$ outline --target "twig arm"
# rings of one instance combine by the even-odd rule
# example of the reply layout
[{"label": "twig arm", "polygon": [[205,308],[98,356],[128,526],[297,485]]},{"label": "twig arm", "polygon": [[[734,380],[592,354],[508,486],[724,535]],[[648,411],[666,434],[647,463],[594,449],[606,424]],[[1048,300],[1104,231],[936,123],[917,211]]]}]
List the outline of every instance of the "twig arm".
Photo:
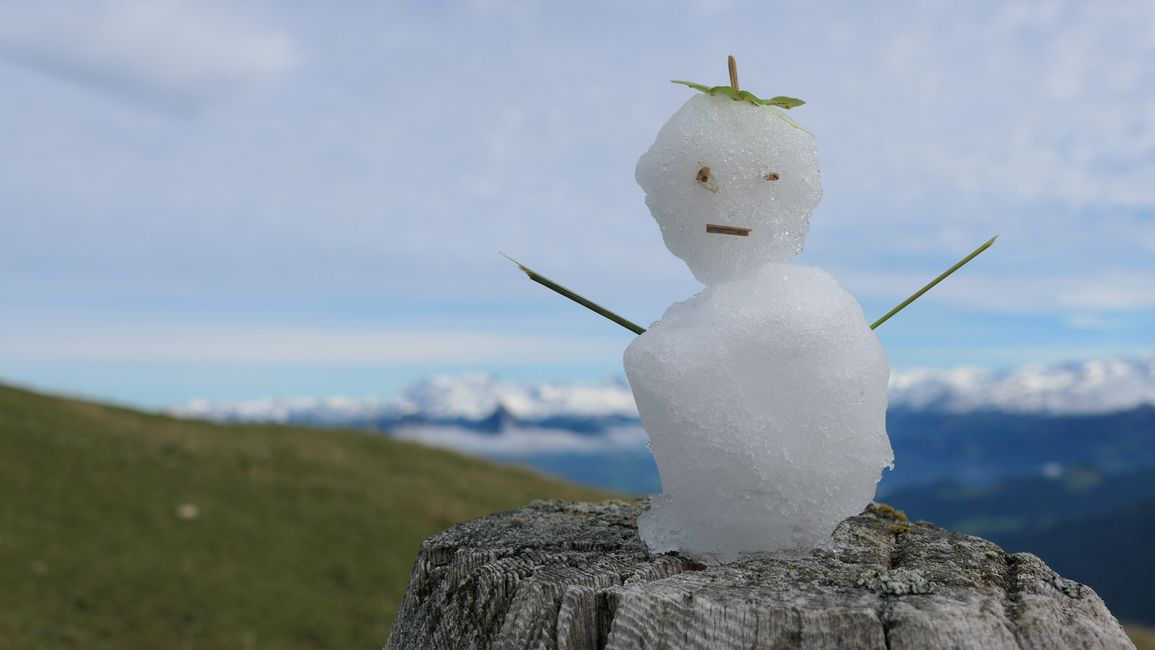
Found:
[{"label": "twig arm", "polygon": [[619,315],[587,299],[567,288],[539,274],[505,254],[500,253],[511,261],[532,280],[575,302],[639,335],[647,330],[639,326]]},{"label": "twig arm", "polygon": [[993,245],[998,236],[996,235],[930,282],[924,286],[904,301],[885,314],[871,325],[871,329],[875,329],[893,316],[912,303],[932,288]]},{"label": "twig arm", "polygon": [[[500,253],[515,264],[532,280],[639,335],[647,331],[646,329],[611,311],[593,302],[523,265],[507,255]],[[934,279],[873,323],[870,329],[875,329],[905,308],[942,281],[990,247],[997,240],[996,235]]]}]

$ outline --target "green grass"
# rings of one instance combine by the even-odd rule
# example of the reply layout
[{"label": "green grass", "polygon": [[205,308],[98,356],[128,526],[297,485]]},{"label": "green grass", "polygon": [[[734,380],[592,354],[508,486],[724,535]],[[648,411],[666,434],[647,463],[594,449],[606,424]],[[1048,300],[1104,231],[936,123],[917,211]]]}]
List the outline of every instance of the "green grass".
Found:
[{"label": "green grass", "polygon": [[1136,646],[1136,650],[1155,650],[1155,629],[1139,625],[1129,624],[1124,626],[1128,635]]},{"label": "green grass", "polygon": [[[526,470],[498,465],[361,432],[270,426],[228,426],[179,420],[0,386],[0,646],[6,649],[101,648],[374,648],[383,645],[421,540],[456,522],[520,505],[536,498],[599,499],[608,495],[551,480]],[[178,517],[181,504],[196,504],[196,518]]]}]

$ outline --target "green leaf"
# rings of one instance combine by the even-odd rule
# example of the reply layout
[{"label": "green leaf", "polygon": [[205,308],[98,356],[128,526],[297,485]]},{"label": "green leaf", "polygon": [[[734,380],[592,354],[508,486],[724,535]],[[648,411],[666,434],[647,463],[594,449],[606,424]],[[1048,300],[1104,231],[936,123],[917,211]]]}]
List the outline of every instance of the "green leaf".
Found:
[{"label": "green leaf", "polygon": [[684,85],[700,92],[708,94],[712,94],[710,88],[701,84],[699,84],[687,81],[677,80],[672,80],[671,83],[679,84]]},{"label": "green leaf", "polygon": [[745,101],[754,105],[763,105],[763,101],[751,93],[747,91],[739,91],[737,94],[737,98]]},{"label": "green leaf", "polygon": [[771,105],[786,109],[790,109],[805,104],[805,101],[795,98],[783,96],[777,96],[772,98],[760,101],[764,105]]},{"label": "green leaf", "polygon": [[736,91],[730,86],[727,85],[723,86],[716,86],[709,89],[708,94],[713,95],[722,95],[730,98],[734,100],[740,100],[742,91]]},{"label": "green leaf", "polygon": [[789,109],[805,104],[803,100],[779,95],[769,99],[761,99],[748,91],[739,91],[728,85],[709,87],[704,85],[682,80],[671,80],[672,83],[679,84],[709,95],[722,95],[737,101],[745,101],[754,105],[772,106],[785,109]]}]

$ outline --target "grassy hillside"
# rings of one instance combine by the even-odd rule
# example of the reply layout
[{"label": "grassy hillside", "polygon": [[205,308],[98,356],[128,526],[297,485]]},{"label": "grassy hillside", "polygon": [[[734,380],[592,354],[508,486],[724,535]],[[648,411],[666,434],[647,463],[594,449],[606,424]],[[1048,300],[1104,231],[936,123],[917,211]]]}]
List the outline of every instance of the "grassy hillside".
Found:
[{"label": "grassy hillside", "polygon": [[1155,629],[1134,625],[1127,625],[1125,628],[1129,636],[1136,646],[1136,650],[1155,650]]},{"label": "grassy hillside", "polygon": [[560,483],[532,473],[363,433],[268,426],[225,426],[186,421],[0,387],[0,646],[7,648],[375,648],[383,644],[421,539],[458,521],[521,505],[535,498],[601,498],[606,495]]}]

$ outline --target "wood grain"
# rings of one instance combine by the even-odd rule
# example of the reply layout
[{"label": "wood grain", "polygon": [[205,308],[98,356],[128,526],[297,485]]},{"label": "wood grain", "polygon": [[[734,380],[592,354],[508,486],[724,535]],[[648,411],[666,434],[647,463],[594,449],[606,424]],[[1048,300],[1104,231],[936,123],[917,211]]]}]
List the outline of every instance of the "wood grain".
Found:
[{"label": "wood grain", "polygon": [[832,546],[795,559],[758,558],[709,568],[673,555],[651,556],[637,536],[636,520],[645,502],[574,503],[551,501],[461,524],[427,540],[420,550],[406,595],[386,648],[614,649],[895,648],[1133,648],[1122,628],[1092,589],[1060,577],[1033,554],[1008,554],[989,541],[944,530],[926,522],[910,523],[892,509],[875,504],[839,525]]}]

